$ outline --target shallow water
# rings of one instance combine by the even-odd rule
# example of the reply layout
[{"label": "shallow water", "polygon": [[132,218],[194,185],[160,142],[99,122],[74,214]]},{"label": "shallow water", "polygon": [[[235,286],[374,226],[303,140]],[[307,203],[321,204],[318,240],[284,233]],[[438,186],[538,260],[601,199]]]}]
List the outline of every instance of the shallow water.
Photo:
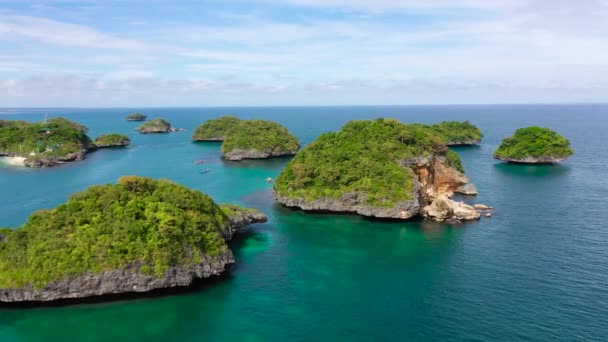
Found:
[{"label": "shallow water", "polygon": [[[127,133],[132,139],[133,147],[121,150],[101,150],[88,155],[87,160],[55,168],[32,170],[0,164],[0,226],[18,227],[32,211],[57,205],[73,193],[94,184],[114,182],[119,176],[132,174],[167,178],[209,194],[220,202],[232,202],[259,208],[269,215],[269,223],[249,227],[232,243],[238,263],[224,280],[196,292],[149,299],[26,310],[0,310],[0,341],[105,341],[109,339],[139,341],[242,341],[299,340],[399,341],[406,340],[475,341],[520,340],[548,341],[603,340],[608,334],[608,241],[606,199],[608,192],[608,148],[603,141],[608,130],[608,106],[597,105],[523,106],[448,106],[272,108],[220,108],[140,109],[151,117],[160,116],[190,132],[161,135],[139,135],[132,129],[138,124],[124,121],[127,109],[96,109],[0,110],[0,119],[42,120],[44,114],[65,116],[89,126],[91,137],[108,132]],[[443,120],[470,120],[486,133],[481,147],[457,147],[468,175],[481,192],[474,201],[497,207],[494,217],[464,225],[452,225],[415,221],[403,223],[376,222],[349,215],[318,215],[289,210],[274,203],[266,178],[278,176],[287,159],[235,163],[221,161],[218,143],[190,143],[192,129],[209,118],[226,114],[279,121],[291,130],[306,144],[322,132],[334,130],[351,119],[394,117],[406,122],[434,123]],[[501,139],[520,127],[535,124],[550,127],[570,139],[576,154],[560,166],[530,166],[503,164],[490,158]],[[203,165],[191,164],[196,158],[209,161]],[[202,168],[212,169],[210,173],[200,174]]]}]

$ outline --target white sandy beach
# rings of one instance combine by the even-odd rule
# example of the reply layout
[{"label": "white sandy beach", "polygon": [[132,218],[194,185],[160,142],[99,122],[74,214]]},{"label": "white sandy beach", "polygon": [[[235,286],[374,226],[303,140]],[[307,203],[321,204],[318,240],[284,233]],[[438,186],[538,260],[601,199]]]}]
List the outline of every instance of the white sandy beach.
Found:
[{"label": "white sandy beach", "polygon": [[25,157],[0,157],[0,161],[1,160],[7,164],[17,166],[24,166]]}]

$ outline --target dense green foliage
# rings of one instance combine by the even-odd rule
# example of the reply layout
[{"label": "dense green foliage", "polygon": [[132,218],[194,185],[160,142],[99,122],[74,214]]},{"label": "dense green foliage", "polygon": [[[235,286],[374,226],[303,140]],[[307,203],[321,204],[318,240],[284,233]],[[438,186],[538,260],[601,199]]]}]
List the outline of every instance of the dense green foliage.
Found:
[{"label": "dense green foliage", "polygon": [[160,130],[167,131],[171,128],[171,124],[163,119],[161,118],[157,118],[150,120],[140,125],[135,129],[141,131],[152,130]]},{"label": "dense green foliage", "polygon": [[128,115],[126,118],[126,120],[131,121],[142,121],[146,119],[147,117],[147,116],[141,113],[135,113]]},{"label": "dense green foliage", "polygon": [[499,147],[494,153],[494,158],[505,159],[523,159],[528,157],[537,158],[547,157],[562,158],[566,158],[573,154],[573,151],[568,140],[550,129],[536,126],[518,129],[514,135],[504,139]]},{"label": "dense green foliage", "polygon": [[232,116],[223,116],[219,118],[206,121],[205,123],[197,127],[193,133],[192,140],[196,141],[215,140],[224,140],[227,132],[234,127],[241,121],[239,118]]},{"label": "dense green foliage", "polygon": [[479,128],[467,121],[462,122],[452,121],[445,121],[438,124],[431,125],[431,128],[444,137],[446,141],[451,144],[456,144],[470,142],[475,142],[480,141],[483,137],[483,133],[479,129]]},{"label": "dense green foliage", "polygon": [[127,135],[119,134],[106,134],[96,138],[93,143],[96,145],[101,146],[126,145],[130,144],[130,140]]},{"label": "dense green foliage", "polygon": [[443,139],[427,126],[414,124],[407,125],[392,119],[376,119],[378,120],[351,121],[344,126],[341,131],[323,134],[297,154],[277,179],[275,183],[275,190],[279,196],[312,200],[322,198],[339,198],[346,194],[357,193],[364,196],[367,203],[371,205],[389,207],[400,201],[412,199],[414,176],[412,170],[399,164],[400,160],[434,154],[439,155],[447,155],[448,163],[461,167],[457,153],[448,153]]},{"label": "dense green foliage", "polygon": [[301,147],[296,137],[292,134],[284,127],[278,123],[262,120],[242,120],[235,127],[228,131],[222,147],[222,152],[226,153],[238,149],[264,151],[279,153],[284,152],[295,152]]},{"label": "dense green foliage", "polygon": [[19,288],[31,284],[36,287],[44,287],[48,282],[82,274],[120,268],[129,265],[140,265],[142,272],[162,276],[169,267],[175,265],[187,266],[200,262],[205,255],[218,255],[228,250],[222,234],[228,227],[228,217],[243,209],[236,206],[218,206],[206,195],[168,181],[131,176],[119,178],[118,184],[94,186],[83,192],[74,195],[65,203],[54,209],[35,212],[20,229],[13,230],[7,229],[0,230],[0,288]]},{"label": "dense green foliage", "polygon": [[33,152],[37,155],[52,156],[61,156],[80,151],[87,148],[91,142],[90,138],[86,134],[87,128],[84,126],[63,118],[54,118],[45,122],[31,123],[23,121],[0,120],[0,154],[27,157]]}]

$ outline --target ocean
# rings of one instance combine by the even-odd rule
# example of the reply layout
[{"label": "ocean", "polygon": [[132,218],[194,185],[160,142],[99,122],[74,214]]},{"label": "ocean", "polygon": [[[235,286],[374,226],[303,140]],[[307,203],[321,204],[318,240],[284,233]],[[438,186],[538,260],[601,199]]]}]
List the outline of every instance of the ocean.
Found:
[{"label": "ocean", "polygon": [[[54,168],[26,169],[0,164],[0,226],[19,227],[34,210],[55,207],[73,194],[95,184],[113,183],[122,175],[137,175],[169,179],[211,195],[218,202],[229,202],[257,208],[269,215],[269,222],[245,228],[231,243],[237,262],[226,277],[194,291],[159,297],[21,310],[0,308],[0,341],[432,341],[599,341],[608,339],[608,143],[608,105],[570,105],[389,106],[361,107],[149,108],[125,109],[0,109],[0,119],[42,120],[45,115],[66,117],[88,126],[91,137],[110,132],[130,135],[133,146],[125,149],[101,150],[87,155],[87,160]],[[480,195],[467,201],[495,206],[495,216],[471,223],[455,225],[416,220],[405,222],[381,222],[350,215],[312,214],[285,208],[273,201],[271,185],[264,180],[279,174],[289,159],[235,162],[222,161],[219,143],[191,143],[190,136],[196,126],[221,114],[278,121],[293,132],[306,145],[321,133],[337,129],[350,120],[389,117],[412,123],[433,123],[445,120],[470,120],[486,134],[480,147],[457,147],[468,176],[477,187]],[[501,140],[519,128],[532,125],[547,126],[570,139],[575,154],[563,164],[530,166],[500,163],[491,157]],[[168,120],[176,127],[190,130],[166,135],[141,135],[133,130],[138,123],[124,121],[124,116],[135,110]],[[204,166],[191,163],[197,158],[209,161]],[[200,168],[209,168],[211,172],[200,174]]]}]

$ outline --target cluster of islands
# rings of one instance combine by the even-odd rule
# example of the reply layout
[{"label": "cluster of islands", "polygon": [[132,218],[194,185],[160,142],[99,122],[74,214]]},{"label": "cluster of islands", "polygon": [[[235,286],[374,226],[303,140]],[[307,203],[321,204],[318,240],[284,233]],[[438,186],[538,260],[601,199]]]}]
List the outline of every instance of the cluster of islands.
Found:
[{"label": "cluster of islands", "polygon": [[[254,223],[266,222],[267,217],[257,210],[228,204],[217,204],[208,195],[168,181],[126,175],[113,184],[93,186],[83,192],[72,195],[67,202],[53,209],[34,212],[20,228],[0,228],[0,303],[41,303],[129,293],[142,293],[160,289],[188,286],[198,279],[208,278],[225,272],[235,260],[227,243],[238,229]],[[421,217],[434,221],[463,222],[491,215],[491,207],[481,204],[470,205],[454,199],[454,195],[475,196],[478,190],[466,176],[459,155],[449,147],[481,144],[483,133],[469,122],[442,122],[434,125],[408,124],[392,119],[361,120],[348,122],[339,131],[325,133],[303,148],[297,138],[279,123],[263,120],[243,120],[230,115],[204,122],[193,131],[192,142],[220,141],[223,158],[234,161],[288,156],[292,157],[274,183],[274,197],[284,206],[309,211],[353,213],[366,217],[399,220]],[[63,118],[55,118],[37,123],[21,121],[0,120],[0,155],[28,167],[46,167],[83,159],[88,152],[98,149],[130,146],[131,140],[125,135],[109,133],[93,139],[87,137],[87,127]],[[511,163],[541,164],[562,162],[573,153],[568,140],[547,128],[533,126],[519,129],[511,136],[504,139],[494,154],[494,158]],[[136,128],[142,134],[164,134],[178,131],[168,121],[158,118],[145,122]],[[146,114],[137,113],[127,116],[126,121],[146,121]]]}]

